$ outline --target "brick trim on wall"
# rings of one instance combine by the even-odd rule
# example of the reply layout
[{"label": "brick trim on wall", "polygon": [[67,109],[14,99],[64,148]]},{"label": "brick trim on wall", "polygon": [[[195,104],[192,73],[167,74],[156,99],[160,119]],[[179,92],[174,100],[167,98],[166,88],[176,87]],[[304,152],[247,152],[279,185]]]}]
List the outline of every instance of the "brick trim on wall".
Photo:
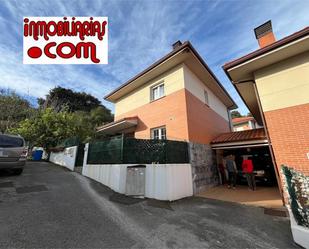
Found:
[{"label": "brick trim on wall", "polygon": [[309,152],[309,103],[307,104],[299,105],[282,109],[264,112],[265,117],[270,138],[275,156],[278,167],[279,167],[283,164],[294,168],[302,172],[307,175],[309,175],[309,160],[307,156]]}]

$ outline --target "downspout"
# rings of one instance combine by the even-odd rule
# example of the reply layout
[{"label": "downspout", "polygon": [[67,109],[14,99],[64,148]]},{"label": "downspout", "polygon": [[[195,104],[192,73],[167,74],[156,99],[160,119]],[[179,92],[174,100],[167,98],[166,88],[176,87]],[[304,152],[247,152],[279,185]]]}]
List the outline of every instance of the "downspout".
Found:
[{"label": "downspout", "polygon": [[277,164],[275,158],[274,152],[272,146],[271,140],[269,134],[269,130],[268,132],[266,121],[262,107],[255,80],[251,79],[247,79],[249,80],[244,80],[236,82],[232,81],[232,83],[236,85],[238,84],[252,82],[253,84],[255,95],[257,99],[259,110],[261,114],[262,120],[262,121],[266,135],[268,141],[268,145],[270,152],[275,171],[276,179],[278,184],[279,190],[283,204],[285,205],[286,204],[285,201],[282,187],[281,182],[280,176],[278,171]]},{"label": "downspout", "polygon": [[229,106],[227,109],[228,118],[229,122],[230,132],[233,132],[234,131],[233,126],[231,114],[230,110],[231,111],[232,110]]}]

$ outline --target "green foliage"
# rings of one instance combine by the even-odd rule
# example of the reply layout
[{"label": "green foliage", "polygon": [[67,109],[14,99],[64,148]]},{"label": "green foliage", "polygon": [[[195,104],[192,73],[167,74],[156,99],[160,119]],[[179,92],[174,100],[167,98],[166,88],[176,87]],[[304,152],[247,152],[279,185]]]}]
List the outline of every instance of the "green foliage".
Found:
[{"label": "green foliage", "polygon": [[56,146],[58,143],[68,137],[74,136],[76,132],[75,119],[73,115],[66,112],[61,112],[57,113],[49,108],[44,110],[39,111],[38,115],[33,118],[24,120],[19,123],[18,127],[11,129],[11,132],[19,134],[32,144],[37,146],[41,146],[48,149],[48,148]]},{"label": "green foliage", "polygon": [[292,168],[282,165],[281,168],[282,172],[285,177],[284,183],[288,193],[289,200],[289,204],[292,211],[294,217],[298,225],[303,226],[309,228],[309,177],[302,174],[302,173],[298,172]]},{"label": "green foliage", "polygon": [[47,149],[54,147],[62,143],[66,139],[72,137],[78,137],[81,142],[87,142],[96,137],[96,127],[106,121],[110,121],[110,117],[105,117],[105,110],[102,110],[102,107],[98,107],[89,113],[85,112],[75,112],[73,113],[65,111],[57,112],[50,108],[39,110],[37,115],[30,119],[26,119],[20,122],[16,128],[9,130],[13,133],[19,134],[22,136],[33,145],[41,146]]},{"label": "green foliage", "polygon": [[[14,120],[15,125],[5,126],[5,129],[12,133],[16,133],[21,135],[32,145],[41,146],[47,149],[57,146],[66,139],[72,137],[78,137],[81,142],[87,142],[97,136],[96,129],[97,126],[113,121],[113,116],[110,110],[103,106],[99,100],[89,94],[74,92],[72,90],[59,87],[52,89],[46,99],[38,98],[39,110],[32,109],[29,103],[25,100],[16,95],[5,96],[0,99],[0,119]],[[30,110],[34,111],[30,116]]]},{"label": "green foliage", "polygon": [[16,93],[9,90],[0,89],[0,132],[4,133],[15,127],[20,121],[26,119],[24,118],[29,118],[35,114],[35,109],[31,107],[30,103],[29,102],[18,95]]},{"label": "green foliage", "polygon": [[105,124],[113,121],[114,118],[113,115],[109,109],[108,109],[104,106],[100,106],[95,108],[90,111],[90,117],[92,121],[93,122],[94,122],[96,126]]},{"label": "green foliage", "polygon": [[51,89],[45,100],[41,98],[38,99],[38,103],[41,108],[52,108],[54,111],[59,112],[65,110],[70,112],[81,111],[89,112],[93,109],[101,106],[101,102],[93,96],[84,92],[76,92],[69,89],[64,88],[60,87],[56,87]]},{"label": "green foliage", "polygon": [[242,117],[241,113],[239,111],[235,110],[231,112],[231,117],[234,118]]}]

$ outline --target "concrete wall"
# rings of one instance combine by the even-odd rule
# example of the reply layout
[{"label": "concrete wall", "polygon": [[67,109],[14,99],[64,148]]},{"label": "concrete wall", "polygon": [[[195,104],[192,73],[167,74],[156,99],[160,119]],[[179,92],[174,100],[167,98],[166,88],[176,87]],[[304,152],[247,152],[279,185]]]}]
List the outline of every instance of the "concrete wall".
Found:
[{"label": "concrete wall", "polygon": [[[193,195],[192,182],[192,173],[190,164],[143,164],[146,165],[145,193],[145,197],[161,200],[167,200],[171,201],[191,196]],[[84,163],[82,173],[83,175],[95,180],[109,187],[116,192],[125,194],[126,190],[126,177],[127,167],[134,164],[114,164],[92,165],[87,164],[88,148],[89,144],[86,144],[85,149]]]},{"label": "concrete wall", "polygon": [[197,194],[207,190],[209,188],[215,186],[219,184],[219,178],[216,161],[216,157],[213,150],[211,149],[210,145],[201,144],[193,143],[189,144],[190,161],[192,169],[193,187],[193,194]]},{"label": "concrete wall", "polygon": [[49,160],[51,162],[65,167],[71,170],[72,171],[74,171],[75,164],[78,148],[78,146],[72,146],[74,147],[69,147],[64,149],[64,151],[60,152],[51,152]]},{"label": "concrete wall", "polygon": [[[146,165],[145,192],[145,197],[155,199],[172,201],[193,195],[192,185],[191,170],[190,164],[143,164]],[[126,181],[127,167],[135,164],[114,164],[92,165],[87,164],[83,166],[82,174],[103,184],[109,187],[116,192],[124,194],[126,193]]]}]

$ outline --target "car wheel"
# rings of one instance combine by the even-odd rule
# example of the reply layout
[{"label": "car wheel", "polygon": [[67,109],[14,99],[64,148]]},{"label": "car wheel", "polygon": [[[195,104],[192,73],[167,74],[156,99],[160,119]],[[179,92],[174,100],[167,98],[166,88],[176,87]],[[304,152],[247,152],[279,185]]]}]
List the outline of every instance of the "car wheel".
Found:
[{"label": "car wheel", "polygon": [[19,175],[22,174],[23,170],[24,169],[14,169],[13,172],[15,175]]}]

